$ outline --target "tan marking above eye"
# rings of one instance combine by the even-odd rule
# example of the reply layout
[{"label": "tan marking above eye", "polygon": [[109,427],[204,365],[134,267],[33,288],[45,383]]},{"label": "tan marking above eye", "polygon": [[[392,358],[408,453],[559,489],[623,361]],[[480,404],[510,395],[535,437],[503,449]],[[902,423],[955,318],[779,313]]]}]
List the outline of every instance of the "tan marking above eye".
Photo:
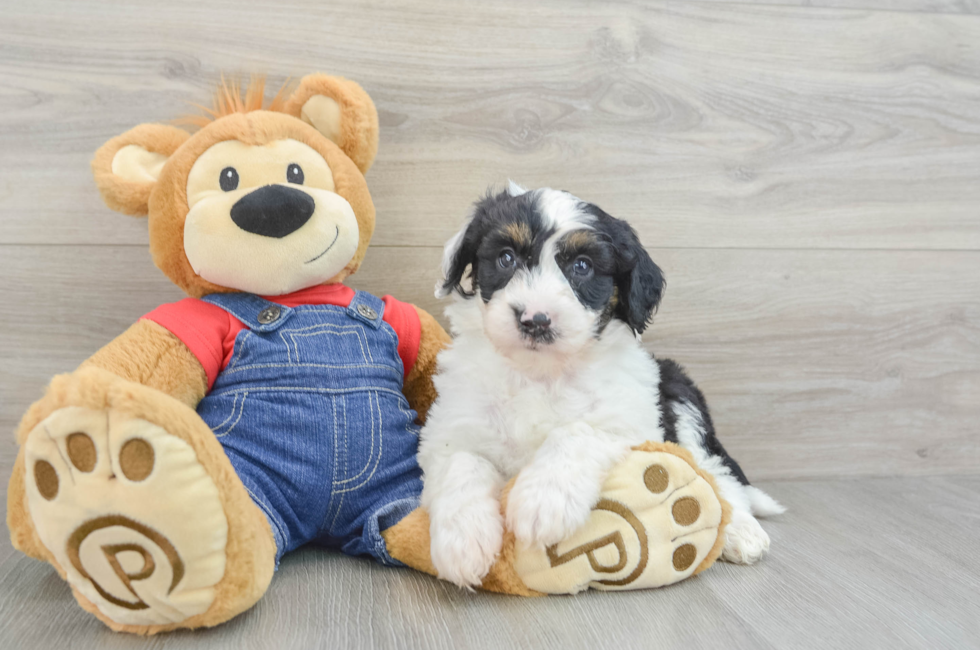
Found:
[{"label": "tan marking above eye", "polygon": [[120,451],[119,458],[120,469],[126,478],[135,482],[139,482],[147,478],[152,471],[155,460],[154,450],[148,442],[140,438],[133,438],[124,443]]},{"label": "tan marking above eye", "polygon": [[561,243],[564,249],[569,250],[575,250],[584,248],[597,242],[597,240],[594,232],[589,230],[578,230],[570,233],[564,237]]},{"label": "tan marking above eye", "polygon": [[519,248],[529,247],[533,241],[533,235],[530,228],[526,223],[520,222],[515,222],[504,225],[502,232],[512,239],[515,246]]},{"label": "tan marking above eye", "polygon": [[39,492],[43,498],[49,501],[56,497],[59,489],[59,479],[56,471],[50,463],[44,460],[38,460],[34,465],[34,480]]},{"label": "tan marking above eye", "polygon": [[69,435],[66,442],[68,457],[74,467],[84,473],[88,473],[94,470],[97,460],[97,453],[95,445],[91,438],[86,434],[82,432],[76,432]]}]

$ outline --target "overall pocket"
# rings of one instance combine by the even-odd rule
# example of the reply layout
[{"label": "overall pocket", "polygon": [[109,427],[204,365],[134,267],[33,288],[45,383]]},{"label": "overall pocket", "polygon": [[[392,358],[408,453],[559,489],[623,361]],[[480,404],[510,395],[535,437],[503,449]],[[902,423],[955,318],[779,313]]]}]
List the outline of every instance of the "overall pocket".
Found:
[{"label": "overall pocket", "polygon": [[333,397],[335,440],[334,458],[336,465],[333,483],[333,495],[354,492],[373,477],[380,463],[382,450],[381,428],[383,424],[378,395],[376,391],[357,391],[339,394]]},{"label": "overall pocket", "polygon": [[198,404],[198,413],[211,429],[216,437],[221,438],[231,433],[242,421],[248,396],[248,391],[239,391],[216,395],[208,396]]}]

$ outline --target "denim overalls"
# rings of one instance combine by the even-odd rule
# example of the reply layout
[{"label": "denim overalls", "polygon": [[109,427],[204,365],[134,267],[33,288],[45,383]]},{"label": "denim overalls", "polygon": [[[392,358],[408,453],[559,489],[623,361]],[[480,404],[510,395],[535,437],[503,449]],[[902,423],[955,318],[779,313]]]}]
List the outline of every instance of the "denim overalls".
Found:
[{"label": "denim overalls", "polygon": [[385,564],[401,564],[389,556],[381,533],[417,507],[422,487],[421,472],[417,462],[418,429],[413,412],[402,392],[403,372],[395,331],[382,320],[385,303],[370,294],[357,292],[349,306],[311,305],[288,308],[247,293],[213,294],[202,299],[237,317],[246,327],[236,337],[232,358],[218,376],[210,393],[199,403],[198,412],[213,431],[252,498],[268,517],[277,542],[277,563],[284,553],[312,541],[353,555],[368,554]]}]

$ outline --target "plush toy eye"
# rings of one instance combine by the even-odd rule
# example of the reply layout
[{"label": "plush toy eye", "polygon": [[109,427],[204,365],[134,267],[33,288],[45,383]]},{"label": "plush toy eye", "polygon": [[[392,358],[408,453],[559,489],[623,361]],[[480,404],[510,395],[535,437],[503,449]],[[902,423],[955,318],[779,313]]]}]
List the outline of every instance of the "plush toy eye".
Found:
[{"label": "plush toy eye", "polygon": [[499,255],[497,260],[498,266],[502,269],[508,269],[513,268],[516,264],[516,257],[514,253],[511,249],[504,249]]},{"label": "plush toy eye", "polygon": [[237,189],[239,182],[239,176],[236,169],[232,167],[226,167],[220,172],[219,181],[220,186],[223,191],[228,192]]},{"label": "plush toy eye", "polygon": [[588,276],[592,271],[593,266],[591,260],[587,257],[582,256],[576,259],[572,266],[572,270],[575,275],[581,277]]},{"label": "plush toy eye", "polygon": [[296,164],[290,164],[287,169],[287,182],[297,184],[303,185],[305,178],[302,168]]}]

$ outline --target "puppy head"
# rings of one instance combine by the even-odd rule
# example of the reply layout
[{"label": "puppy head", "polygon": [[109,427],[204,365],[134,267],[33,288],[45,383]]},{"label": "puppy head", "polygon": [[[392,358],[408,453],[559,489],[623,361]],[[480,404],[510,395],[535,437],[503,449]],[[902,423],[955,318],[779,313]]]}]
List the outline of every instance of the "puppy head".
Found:
[{"label": "puppy head", "polygon": [[636,332],[643,332],[661,299],[665,284],[662,272],[652,260],[628,224],[565,192],[549,189],[526,191],[512,183],[508,190],[496,194],[490,193],[476,204],[472,217],[446,245],[443,260],[444,280],[436,287],[439,298],[455,291],[467,299],[479,299],[483,306],[484,330],[500,353],[513,357],[530,351],[540,355],[573,356],[601,336],[611,320],[620,320]]}]

